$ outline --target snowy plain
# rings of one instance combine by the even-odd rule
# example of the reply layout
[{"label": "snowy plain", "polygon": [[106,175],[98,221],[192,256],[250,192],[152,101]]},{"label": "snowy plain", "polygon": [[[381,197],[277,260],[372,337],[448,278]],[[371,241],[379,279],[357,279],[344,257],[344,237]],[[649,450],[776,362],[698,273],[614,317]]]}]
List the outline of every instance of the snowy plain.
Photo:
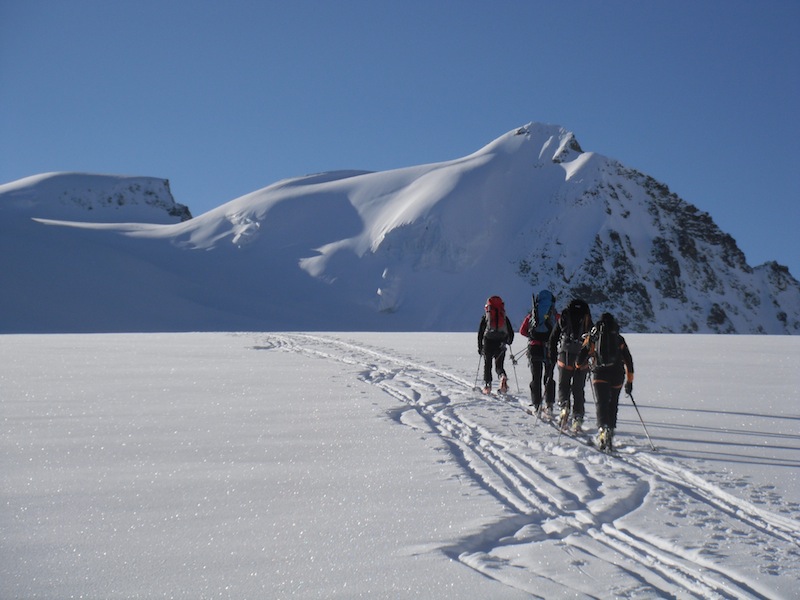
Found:
[{"label": "snowy plain", "polygon": [[[800,573],[800,383],[797,365],[800,337],[627,334],[636,364],[634,398],[657,450],[652,451],[630,400],[621,401],[617,456],[603,455],[524,413],[529,377],[523,356],[515,367],[507,360],[512,394],[507,400],[474,393],[478,364],[475,335],[467,333],[185,333],[175,334],[0,335],[0,507],[0,598],[27,598],[796,598]],[[587,389],[587,415],[593,415],[592,397]]]}]

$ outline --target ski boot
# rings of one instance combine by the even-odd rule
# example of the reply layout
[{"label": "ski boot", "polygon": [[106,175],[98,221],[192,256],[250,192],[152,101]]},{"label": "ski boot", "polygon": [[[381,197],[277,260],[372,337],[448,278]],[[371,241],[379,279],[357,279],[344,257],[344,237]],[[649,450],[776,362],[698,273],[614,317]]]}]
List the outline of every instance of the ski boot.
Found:
[{"label": "ski boot", "polygon": [[599,449],[608,452],[613,452],[613,429],[606,426],[601,426],[598,438],[598,443]]},{"label": "ski boot", "polygon": [[573,419],[572,430],[575,434],[580,433],[584,430],[582,429],[583,423],[583,415],[575,415]]},{"label": "ski boot", "polygon": [[607,442],[607,427],[601,426],[598,433],[597,442],[598,448],[601,450],[605,450]]},{"label": "ski boot", "polygon": [[553,413],[553,404],[547,404],[542,408],[541,415],[542,420],[548,420],[552,419]]},{"label": "ski boot", "polygon": [[483,388],[482,389],[482,394],[487,395],[491,394],[492,389],[492,385],[491,382],[486,382]]},{"label": "ski boot", "polygon": [[500,377],[499,392],[503,394],[507,393],[508,389],[507,378],[505,374]]},{"label": "ski boot", "polygon": [[562,430],[566,430],[568,426],[569,414],[570,413],[569,408],[565,407],[561,409],[559,420],[559,426]]}]

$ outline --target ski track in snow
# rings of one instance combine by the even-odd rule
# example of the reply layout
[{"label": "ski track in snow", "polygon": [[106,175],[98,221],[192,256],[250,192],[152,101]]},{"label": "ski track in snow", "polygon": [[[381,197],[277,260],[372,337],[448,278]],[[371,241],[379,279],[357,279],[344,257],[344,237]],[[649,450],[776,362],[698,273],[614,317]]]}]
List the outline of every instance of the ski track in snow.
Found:
[{"label": "ski track in snow", "polygon": [[[391,415],[397,422],[442,438],[465,477],[498,500],[508,515],[478,533],[442,549],[448,556],[492,579],[540,598],[544,588],[557,593],[597,597],[598,585],[589,572],[591,561],[603,561],[616,574],[605,591],[621,598],[659,597],[716,599],[775,598],[774,592],[761,586],[752,573],[777,574],[779,556],[792,556],[800,562],[800,521],[776,514],[728,493],[675,462],[655,456],[642,441],[625,436],[627,444],[612,456],[601,453],[525,413],[527,398],[511,394],[506,399],[483,396],[473,391],[473,381],[409,358],[327,336],[302,334],[269,334],[260,349],[277,349],[332,360],[356,367],[365,382],[373,384],[403,404]],[[637,509],[650,502],[662,509],[664,522],[653,525],[636,518]],[[680,525],[688,519],[693,527],[701,526],[706,533],[703,545],[698,547],[697,536],[682,540]],[[531,545],[547,544],[547,565],[523,560]]]}]

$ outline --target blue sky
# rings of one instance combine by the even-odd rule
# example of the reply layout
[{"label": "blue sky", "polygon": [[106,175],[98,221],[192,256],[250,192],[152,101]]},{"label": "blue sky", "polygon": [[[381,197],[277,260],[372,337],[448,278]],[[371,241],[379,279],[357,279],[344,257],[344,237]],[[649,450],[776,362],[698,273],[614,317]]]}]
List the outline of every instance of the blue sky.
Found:
[{"label": "blue sky", "polygon": [[776,259],[800,278],[800,168],[800,41],[800,1],[713,0],[628,1],[452,0],[227,1],[193,0],[0,0],[0,184],[51,170],[168,177],[177,201],[188,205],[195,215],[285,178],[335,169],[385,170],[466,156],[509,130],[534,120],[558,124],[574,132],[584,149],[612,157],[663,182],[684,199],[709,212],[722,229],[736,239],[752,265]]}]

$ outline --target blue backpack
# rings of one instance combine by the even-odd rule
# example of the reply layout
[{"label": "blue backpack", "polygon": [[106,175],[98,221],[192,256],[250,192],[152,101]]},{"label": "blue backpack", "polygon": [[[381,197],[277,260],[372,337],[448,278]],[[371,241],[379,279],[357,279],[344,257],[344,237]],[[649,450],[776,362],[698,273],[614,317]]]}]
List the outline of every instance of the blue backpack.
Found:
[{"label": "blue backpack", "polygon": [[549,290],[545,289],[536,294],[532,294],[532,303],[531,318],[529,322],[529,336],[535,333],[549,333],[555,324],[556,320],[556,315],[555,306],[556,298]]}]

